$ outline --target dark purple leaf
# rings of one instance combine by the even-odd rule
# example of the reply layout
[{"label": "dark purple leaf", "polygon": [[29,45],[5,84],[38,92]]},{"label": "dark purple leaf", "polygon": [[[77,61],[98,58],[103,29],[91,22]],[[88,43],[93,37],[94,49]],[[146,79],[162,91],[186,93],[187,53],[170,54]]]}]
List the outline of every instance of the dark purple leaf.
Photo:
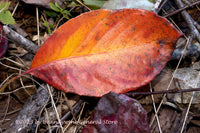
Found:
[{"label": "dark purple leaf", "polygon": [[150,132],[148,124],[148,120],[146,111],[143,109],[141,105],[137,100],[129,98],[129,97],[123,94],[118,95],[118,94],[112,92],[103,96],[100,100],[96,108],[95,109],[95,113],[92,118],[92,119],[88,121],[88,125],[87,126],[83,128],[82,133],[134,133],[148,133]]},{"label": "dark purple leaf", "polygon": [[0,58],[5,54],[8,48],[8,41],[6,37],[6,35],[3,30],[3,26],[1,24],[0,26]]}]

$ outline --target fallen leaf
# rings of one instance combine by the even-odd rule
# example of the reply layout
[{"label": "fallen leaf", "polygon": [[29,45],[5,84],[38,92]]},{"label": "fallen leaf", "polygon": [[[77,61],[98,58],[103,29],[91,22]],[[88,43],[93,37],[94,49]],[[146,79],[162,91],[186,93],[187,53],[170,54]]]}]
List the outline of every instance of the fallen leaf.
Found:
[{"label": "fallen leaf", "polygon": [[[177,133],[181,132],[182,125],[185,115],[186,114],[184,114],[186,110],[184,110],[184,111],[180,113],[180,112],[172,108],[169,108],[167,105],[166,107],[162,107],[162,108],[159,113],[158,115],[160,127],[163,133]],[[156,133],[160,132],[158,125],[158,122],[156,121],[154,121],[151,127],[151,133]],[[186,122],[186,126],[183,127],[188,127],[187,124],[191,121],[192,117],[192,116],[190,113],[187,117]],[[151,120],[150,120],[151,122],[154,118],[155,114],[153,113],[151,116]]]},{"label": "fallen leaf", "polygon": [[84,4],[88,6],[89,8],[94,10],[95,9],[100,9],[107,0],[84,0]]},{"label": "fallen leaf", "polygon": [[3,26],[1,24],[0,26],[0,58],[5,54],[8,48],[8,41],[6,37],[6,35],[3,30]]},{"label": "fallen leaf", "polygon": [[137,9],[109,10],[100,9],[98,10],[85,13],[75,18],[70,20],[59,28],[43,45],[35,56],[32,63],[30,71],[25,72],[31,74],[45,81],[60,90],[67,92],[76,93],[80,95],[94,96],[99,97],[111,91],[118,93],[124,93],[135,89],[150,82],[164,67],[167,62],[170,58],[173,51],[175,42],[181,35],[167,20],[158,16],[154,13],[149,11]]},{"label": "fallen leaf", "polygon": [[8,9],[10,4],[10,2],[2,2],[4,3],[0,3],[0,22],[4,24],[10,24],[14,25],[15,23],[15,21],[11,13]]},{"label": "fallen leaf", "polygon": [[66,6],[62,3],[66,2],[66,0],[21,0],[24,2],[28,4],[32,4],[38,6],[42,6],[46,8],[51,9],[49,5],[49,3],[53,3],[57,2],[59,5],[60,6],[63,8]]},{"label": "fallen leaf", "polygon": [[134,133],[150,133],[147,114],[145,110],[143,109],[141,105],[137,100],[130,98],[127,96],[123,94],[118,95],[115,93],[110,92],[112,93],[107,94],[102,97],[98,103],[97,107],[95,109],[95,113],[92,118],[88,121],[85,122],[89,124],[87,126],[83,128],[82,133]]},{"label": "fallen leaf", "polygon": [[151,0],[110,0],[106,2],[105,2],[103,6],[101,7],[104,9],[117,9],[132,8],[137,8],[141,9],[152,10],[154,6],[155,5],[151,2],[149,1]]},{"label": "fallen leaf", "polygon": [[[186,67],[177,69],[177,70],[174,76],[175,82],[176,87],[180,89],[189,89],[200,88],[200,81],[198,79],[200,64],[200,62],[196,62],[190,67]],[[172,100],[178,103],[187,104],[190,102],[191,97],[193,97],[192,105],[200,103],[200,92],[196,91],[193,95],[193,91],[190,92],[184,93],[184,95],[181,93],[175,93],[173,98],[175,98]],[[200,106],[199,109],[200,111]]]},{"label": "fallen leaf", "polygon": [[186,133],[198,133],[200,130],[200,128],[197,126],[190,126]]},{"label": "fallen leaf", "polygon": [[[19,101],[14,98],[15,97],[10,97],[3,95],[1,95],[0,98],[0,116],[1,118],[10,119],[7,121],[2,122],[2,125],[1,123],[0,127],[5,133],[5,129],[9,128],[9,124],[10,125],[12,121],[14,121],[18,114],[19,110],[21,110],[23,104]],[[9,99],[9,108],[8,105],[4,102],[7,101],[8,101]],[[6,116],[4,115],[7,111],[8,114]],[[14,110],[16,111],[13,111]]]}]

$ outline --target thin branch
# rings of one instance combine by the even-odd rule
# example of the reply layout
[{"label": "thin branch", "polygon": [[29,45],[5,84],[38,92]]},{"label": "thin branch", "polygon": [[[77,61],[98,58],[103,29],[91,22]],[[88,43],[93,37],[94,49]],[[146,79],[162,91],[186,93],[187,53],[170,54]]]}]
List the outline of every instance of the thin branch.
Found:
[{"label": "thin branch", "polygon": [[[185,128],[185,124],[187,119],[190,108],[194,97],[195,92],[193,91],[191,99],[190,99],[188,107],[185,115],[183,124],[181,129],[181,133],[182,133]],[[200,71],[196,80],[195,87],[196,88],[197,87],[200,77]]]},{"label": "thin branch", "polygon": [[[191,4],[191,2],[187,0],[182,0],[183,3],[187,5]],[[193,1],[195,0],[190,0]]]},{"label": "thin branch", "polygon": [[168,14],[162,17],[166,17],[164,18],[169,17],[178,13],[182,11],[195,5],[196,5],[200,4],[200,1],[197,1],[193,3],[184,7],[180,8],[177,10]]},{"label": "thin branch", "polygon": [[153,11],[155,11],[156,12],[162,2],[162,0],[157,0],[155,4],[154,5]]},{"label": "thin branch", "polygon": [[37,25],[37,29],[38,43],[39,47],[40,45],[40,36],[39,23],[39,16],[38,11],[39,13],[38,8],[37,6],[36,8],[36,15]]},{"label": "thin branch", "polygon": [[25,38],[7,26],[5,24],[3,27],[4,31],[9,39],[20,46],[21,47],[25,49],[26,50],[31,53],[36,54],[39,48],[39,46],[34,44],[34,43]]},{"label": "thin branch", "polygon": [[200,88],[185,89],[177,89],[179,88],[175,89],[161,91],[147,92],[129,92],[125,94],[132,97],[134,97],[138,95],[152,95],[161,94],[176,93],[191,92],[193,92],[200,91]]},{"label": "thin branch", "polygon": [[1,87],[8,82],[10,78],[17,75],[18,74],[14,73],[10,75],[0,84],[0,95],[2,91],[3,93],[5,89],[4,87]]},{"label": "thin branch", "polygon": [[[73,107],[73,111],[74,113],[78,113],[80,111],[81,107],[81,105],[85,102],[82,100],[80,100],[77,102],[76,103]],[[61,122],[64,121],[66,121],[72,114],[70,110],[61,118]],[[53,129],[52,127],[51,132],[55,132],[57,128],[57,126],[53,126]],[[51,131],[47,132],[50,133],[50,132]]]},{"label": "thin branch", "polygon": [[[52,133],[50,123],[50,121],[47,109],[46,108],[44,109],[46,114],[48,115],[46,115],[47,117],[47,126],[48,124],[49,133]],[[38,124],[37,126],[39,126]],[[35,132],[37,133],[37,131]],[[38,128],[37,129],[38,131]]]},{"label": "thin branch", "polygon": [[56,113],[56,115],[60,128],[62,133],[64,133],[64,131],[62,125],[61,120],[58,113],[55,103],[53,99],[52,93],[51,92],[50,87],[47,83],[47,88],[50,96],[51,102]]},{"label": "thin branch", "polygon": [[37,119],[40,113],[41,109],[45,106],[49,99],[49,96],[48,91],[46,85],[43,85],[39,87],[37,91],[32,97],[28,98],[28,99],[23,106],[22,110],[20,111],[18,115],[15,119],[10,125],[5,132],[6,133],[11,133],[16,132],[21,133],[28,132],[30,128],[30,126],[35,123],[33,123],[35,119]]},{"label": "thin branch", "polygon": [[19,5],[19,3],[18,1],[12,13],[12,17],[13,16],[17,9]]},{"label": "thin branch", "polygon": [[158,9],[154,9],[156,13],[159,13],[160,11],[167,2],[169,0],[165,0],[161,3],[160,4],[157,8]]},{"label": "thin branch", "polygon": [[9,92],[1,92],[0,95],[8,95],[18,91],[22,89],[35,87],[35,85],[28,85],[30,86],[25,86],[21,87]]},{"label": "thin branch", "polygon": [[[171,85],[173,80],[178,68],[183,57],[183,54],[182,54],[180,59],[179,60],[179,61],[174,72],[173,73],[172,77],[168,85],[167,89],[168,91]],[[166,97],[166,92],[163,96],[163,97],[157,109],[157,112],[154,112],[157,114],[159,111],[164,101],[164,97]],[[183,53],[184,53],[191,39],[191,38],[190,36],[188,40],[187,38],[187,42],[184,48]],[[150,124],[150,128],[152,124],[155,119],[155,114]]]},{"label": "thin branch", "polygon": [[195,21],[193,22],[197,29],[200,31],[200,25]]},{"label": "thin branch", "polygon": [[8,98],[6,106],[6,110],[4,114],[3,119],[2,118],[1,123],[4,122],[8,112],[8,109],[10,105],[10,95],[8,95]]},{"label": "thin branch", "polygon": [[79,0],[76,0],[77,2],[84,6],[84,7],[90,11],[92,10]]},{"label": "thin branch", "polygon": [[[84,102],[81,110],[79,114],[79,116],[77,122],[80,123],[81,116],[83,112],[86,102]],[[77,129],[77,125],[74,129],[74,133],[76,133]]]},{"label": "thin branch", "polygon": [[25,65],[15,61],[9,58],[5,57],[2,58],[8,61],[13,63],[21,68],[26,68],[26,66]]},{"label": "thin branch", "polygon": [[[0,61],[0,64],[6,67],[14,70],[21,71],[21,69],[14,67],[4,64]],[[24,71],[23,69],[22,71]]]},{"label": "thin branch", "polygon": [[[181,13],[181,15],[182,15],[190,30],[191,34],[192,37],[193,35],[195,39],[196,38],[199,43],[200,41],[200,34],[196,27],[195,27],[193,23],[194,21],[190,15],[189,15],[187,11],[183,10]],[[181,0],[175,0],[176,3],[179,8],[183,8],[184,6],[184,5]]]},{"label": "thin branch", "polygon": [[[151,93],[151,97],[152,101],[155,114],[156,114],[155,116],[157,121],[159,132],[162,133],[162,128],[161,130],[160,122],[158,116],[156,113],[157,112],[155,102],[154,97]],[[152,92],[152,90],[151,81],[149,84],[150,88],[150,92]]]}]

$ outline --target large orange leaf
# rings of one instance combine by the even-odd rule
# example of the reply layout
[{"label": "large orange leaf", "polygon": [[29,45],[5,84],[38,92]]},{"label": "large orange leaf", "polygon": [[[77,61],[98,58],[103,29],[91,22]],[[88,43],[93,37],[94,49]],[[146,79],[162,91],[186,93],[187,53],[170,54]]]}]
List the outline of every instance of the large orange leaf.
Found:
[{"label": "large orange leaf", "polygon": [[173,51],[174,45],[177,39],[181,34],[166,20],[156,15],[155,13],[144,10],[136,9],[112,10],[104,10],[100,10],[92,11],[81,15],[75,18],[70,20],[60,27],[42,46],[34,58],[30,70],[27,72],[47,82],[56,88],[67,92],[76,93],[80,95],[97,96],[101,96],[111,91],[118,93],[124,93],[135,89],[140,86],[144,85],[151,81],[162,69],[170,58]]}]

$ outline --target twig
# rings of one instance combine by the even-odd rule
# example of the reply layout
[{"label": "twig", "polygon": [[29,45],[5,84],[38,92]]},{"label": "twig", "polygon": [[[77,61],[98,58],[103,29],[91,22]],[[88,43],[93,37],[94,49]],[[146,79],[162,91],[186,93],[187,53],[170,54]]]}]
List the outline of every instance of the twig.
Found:
[{"label": "twig", "polygon": [[[56,25],[54,29],[55,31],[57,29],[60,23],[65,17],[64,16],[60,19],[59,20]],[[75,9],[75,7],[72,7],[69,11],[70,14],[71,12],[71,11]]]},{"label": "twig", "polygon": [[[186,12],[188,11],[183,10],[181,13],[181,14],[183,17],[186,23],[187,23],[191,33],[191,36],[195,38],[194,39],[196,38],[199,43],[200,41],[200,34],[195,26],[193,25],[194,21],[191,16]],[[181,0],[175,0],[176,3],[179,8],[183,8],[184,6],[184,5]],[[189,44],[188,46],[189,48],[191,44]],[[192,39],[193,41],[193,38]]]},{"label": "twig", "polygon": [[[172,77],[168,85],[167,89],[168,91],[171,85],[173,80],[178,68],[183,57],[183,53],[181,57],[182,58],[180,58],[175,70],[173,73]],[[157,114],[159,111],[164,101],[164,97],[166,97],[166,94],[164,94],[162,99],[157,109],[157,112],[154,112]],[[186,49],[191,39],[190,36],[188,40],[187,38],[187,42],[184,48],[183,52],[185,52]],[[155,116],[154,116],[150,124],[151,126],[154,120],[155,120]]]},{"label": "twig", "polygon": [[40,36],[39,23],[39,18],[38,11],[38,7],[36,7],[36,15],[37,25],[37,29],[38,43],[39,47],[40,45]]},{"label": "twig", "polygon": [[19,5],[19,1],[18,1],[12,13],[12,17],[13,16],[17,9]]},{"label": "twig", "polygon": [[84,6],[84,7],[90,11],[92,10],[79,0],[76,0],[77,2]]},{"label": "twig", "polygon": [[57,119],[62,133],[64,133],[64,132],[60,118],[55,104],[53,98],[50,88],[50,87],[47,83],[47,87],[50,97],[54,110],[55,110]]},{"label": "twig", "polygon": [[200,26],[196,21],[194,22],[193,22],[197,29],[200,30]]},{"label": "twig", "polygon": [[1,92],[0,95],[8,95],[18,91],[22,89],[35,87],[35,85],[27,85],[29,86],[25,86],[21,87],[9,92]]},{"label": "twig", "polygon": [[[193,91],[191,99],[190,99],[188,107],[185,115],[183,124],[181,129],[181,133],[182,133],[185,128],[185,124],[188,116],[189,110],[191,106],[194,96],[195,92]],[[200,71],[196,80],[195,87],[197,87],[199,81],[200,75]]]},{"label": "twig", "polygon": [[10,106],[10,95],[8,95],[8,98],[6,106],[6,110],[4,114],[3,119],[2,118],[1,123],[4,121],[7,115],[9,106]]},{"label": "twig", "polygon": [[125,94],[132,97],[135,97],[137,95],[151,95],[160,94],[175,93],[191,92],[200,91],[200,88],[194,88],[190,89],[174,89],[161,91],[147,92],[129,92]]},{"label": "twig", "polygon": [[[20,80],[21,85],[24,90],[29,96],[30,98],[31,96],[31,95],[26,89],[24,85],[22,77],[19,78]],[[19,73],[21,76],[21,71]]]},{"label": "twig", "polygon": [[157,10],[162,2],[162,0],[157,0],[155,4],[154,5],[153,11],[157,12]]},{"label": "twig", "polygon": [[[81,110],[79,114],[77,122],[80,123],[81,116],[83,112],[86,102],[84,102]],[[77,129],[77,125],[74,129],[74,133],[76,133]]]},{"label": "twig", "polygon": [[200,56],[200,44],[199,46],[197,42],[196,44],[191,45],[190,49],[188,49],[184,52],[183,53],[184,49],[182,48],[175,49],[175,51],[174,51],[170,60],[172,61],[173,60],[179,60],[182,54],[185,56],[182,58],[187,58],[193,60],[191,61],[196,61]]},{"label": "twig", "polygon": [[169,0],[164,0],[164,1],[160,3],[160,5],[156,8],[158,9],[154,9],[156,13],[159,13],[162,8],[167,2]]},{"label": "twig", "polygon": [[55,31],[57,29],[60,23],[65,17],[63,15],[63,17],[59,19],[54,29]]},{"label": "twig", "polygon": [[[14,67],[4,64],[0,61],[0,64],[6,67],[14,70],[21,71],[21,69]],[[23,69],[22,71],[24,71]]]},{"label": "twig", "polygon": [[[191,2],[187,0],[182,0],[183,3],[187,5],[191,4]],[[195,0],[191,0],[193,1]]]},{"label": "twig", "polygon": [[[74,113],[78,113],[79,112],[81,108],[80,108],[84,101],[82,100],[81,100],[77,101],[77,102],[73,107],[73,111]],[[61,121],[63,121],[67,119],[72,115],[71,111],[68,111],[61,119]]]},{"label": "twig", "polygon": [[[19,109],[16,109],[7,113],[7,115],[11,115],[15,113],[20,111],[21,109],[22,108],[17,108]],[[0,113],[0,116],[4,115],[6,113]]]},{"label": "twig", "polygon": [[168,14],[162,17],[166,17],[164,18],[169,17],[178,13],[182,11],[195,5],[200,4],[200,1],[197,1],[193,3],[184,7],[180,8],[177,10]]},{"label": "twig", "polygon": [[23,106],[23,108],[19,113],[15,120],[11,123],[9,127],[6,131],[5,133],[11,133],[16,132],[21,133],[28,132],[30,129],[31,124],[32,126],[34,120],[37,119],[38,116],[40,111],[43,107],[48,102],[49,98],[49,95],[46,86],[42,85],[44,86],[40,86],[35,94],[27,100]]},{"label": "twig", "polygon": [[[190,49],[179,48],[175,49],[170,60],[178,60],[181,58],[185,59],[183,58],[187,57],[193,61],[194,61],[199,58],[200,54],[200,46],[196,45],[192,45],[191,44]],[[172,17],[168,17],[168,18],[180,32],[182,32],[181,30],[171,18]],[[167,14],[165,10],[163,9],[162,9],[165,14]],[[188,38],[185,34],[184,37],[186,39]],[[183,45],[180,45],[184,47],[185,46],[185,42]]]},{"label": "twig", "polygon": [[39,48],[40,47],[36,45],[32,42],[28,40],[16,32],[12,30],[12,29],[5,25],[3,27],[4,31],[9,39],[20,46],[21,47],[25,49],[26,50],[31,53],[36,54]]},{"label": "twig", "polygon": [[4,59],[8,61],[13,63],[21,68],[25,68],[26,70],[26,66],[25,65],[11,59],[6,57],[1,58]]},{"label": "twig", "polygon": [[[162,132],[159,119],[157,114],[155,113],[156,115],[155,116],[157,121],[159,132],[162,133]],[[152,104],[153,103],[154,112],[156,112],[157,112],[155,102],[154,97],[151,93]],[[149,84],[150,88],[150,92],[152,92],[152,90],[151,81]]]},{"label": "twig", "polygon": [[[73,111],[74,113],[78,113],[79,112],[81,108],[80,108],[83,103],[83,100],[79,100],[73,107]],[[61,118],[61,122],[62,122],[66,120],[72,115],[71,111],[69,111]],[[51,128],[51,133],[52,132],[56,131],[57,127],[58,126],[53,126],[52,130]],[[50,133],[50,131],[48,132],[49,133]]]},{"label": "twig", "polygon": [[[184,52],[186,47],[187,47],[187,48],[191,46],[193,39],[196,38],[198,42],[199,41],[200,43],[200,35],[198,31],[194,25],[193,26],[194,21],[188,13],[184,10],[181,12],[181,14],[188,25],[189,28],[191,33],[190,34],[190,38],[188,40],[183,52]],[[176,3],[179,8],[183,8],[184,6],[184,4],[180,1],[182,0],[175,0]],[[176,69],[173,74],[172,79],[171,79],[167,89],[168,91],[170,84],[171,86],[171,82],[174,76],[174,73],[175,75],[177,69]],[[158,113],[158,112],[160,108],[163,103],[163,98],[159,105],[156,113]],[[180,62],[183,57],[183,53],[179,61]],[[154,121],[155,117],[155,115],[153,119],[152,121]],[[165,93],[163,97],[167,96],[166,95]],[[177,67],[179,66],[179,62],[177,66]]]},{"label": "twig", "polygon": [[[51,131],[50,121],[47,109],[46,108],[44,109],[46,114],[47,114],[46,117],[47,115],[46,120],[47,118],[47,123],[49,131],[49,133],[53,133]],[[37,133],[38,128],[36,128],[36,133]],[[38,124],[37,127],[39,126]]]},{"label": "twig", "polygon": [[76,120],[75,115],[75,114],[71,105],[69,104],[68,99],[65,95],[64,98],[66,102],[66,104],[70,111],[72,115],[74,120]]},{"label": "twig", "polygon": [[8,80],[12,77],[17,75],[18,74],[14,73],[10,75],[0,84],[0,96],[3,91],[4,93],[5,87],[3,87],[4,85],[5,84],[10,81]]},{"label": "twig", "polygon": [[[187,109],[185,108],[180,110],[182,110],[182,112],[178,115],[177,116],[178,119],[174,120],[175,122],[175,124],[173,124],[173,128],[171,129],[174,129],[170,131],[173,133],[181,133],[181,127],[184,120],[184,117],[186,113]],[[193,116],[191,113],[187,116],[189,116],[186,121],[188,124],[190,121],[193,117]],[[184,131],[184,133],[188,132],[185,130],[187,129],[185,126]]]}]

